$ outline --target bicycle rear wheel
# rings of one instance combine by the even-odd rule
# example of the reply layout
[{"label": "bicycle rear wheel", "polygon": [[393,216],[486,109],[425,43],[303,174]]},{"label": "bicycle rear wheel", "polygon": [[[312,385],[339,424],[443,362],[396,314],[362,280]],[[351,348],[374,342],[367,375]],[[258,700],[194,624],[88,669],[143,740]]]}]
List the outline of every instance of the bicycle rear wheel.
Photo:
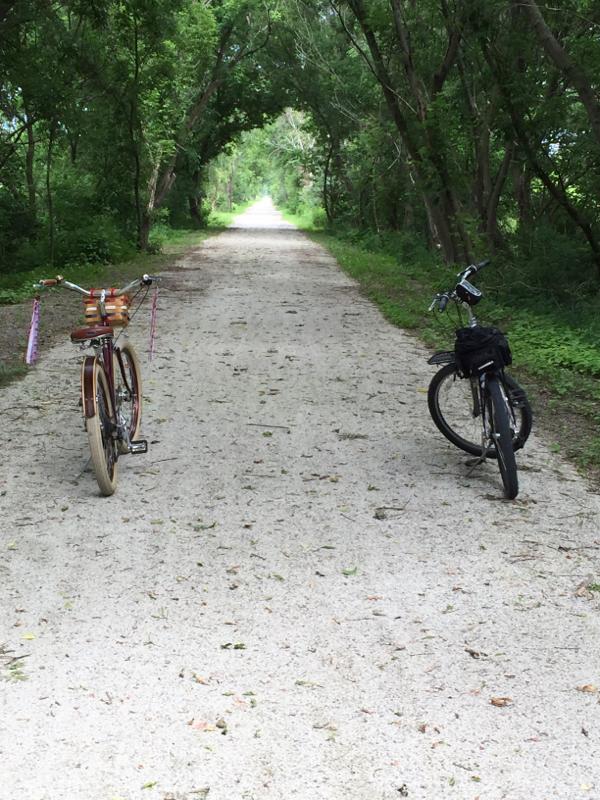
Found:
[{"label": "bicycle rear wheel", "polygon": [[505,496],[509,500],[517,497],[519,490],[517,469],[510,422],[510,408],[508,396],[497,378],[491,375],[486,382],[486,402],[490,401],[491,409],[490,420],[492,436],[496,444],[497,460],[503,483]]},{"label": "bicycle rear wheel", "polygon": [[109,496],[114,493],[117,483],[117,460],[118,456],[115,437],[116,422],[107,378],[102,365],[96,358],[89,357],[84,360],[82,378],[83,407],[86,415],[85,422],[93,469],[102,495]]},{"label": "bicycle rear wheel", "polygon": [[[482,453],[482,433],[481,414],[478,385],[468,378],[462,379],[458,375],[455,364],[447,364],[432,377],[428,392],[428,405],[433,421],[441,432],[452,444],[470,454],[480,457]],[[504,373],[503,382],[509,395],[513,450],[522,448],[531,432],[532,422],[531,408],[523,390],[510,375]],[[496,448],[492,446],[487,453],[487,457],[497,458]]]},{"label": "bicycle rear wheel", "polygon": [[[114,355],[114,374],[116,407],[116,415],[119,423],[123,425],[127,431],[130,442],[138,438],[141,423],[142,407],[142,389],[141,372],[137,355],[131,344],[125,343]],[[119,439],[117,445],[120,453],[125,454],[130,452],[126,441]]]}]

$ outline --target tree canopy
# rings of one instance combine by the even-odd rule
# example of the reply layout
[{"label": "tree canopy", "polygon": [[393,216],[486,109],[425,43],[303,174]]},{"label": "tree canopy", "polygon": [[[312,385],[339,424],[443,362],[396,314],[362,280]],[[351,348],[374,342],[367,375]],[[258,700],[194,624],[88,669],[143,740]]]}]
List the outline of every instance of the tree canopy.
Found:
[{"label": "tree canopy", "polygon": [[548,8],[532,0],[272,0],[109,0],[102,2],[24,0],[0,4],[0,271],[85,259],[117,258],[132,248],[151,249],[153,223],[204,225],[207,205],[230,204],[267,191],[288,208],[317,207],[328,224],[399,233],[422,240],[448,262],[461,262],[495,250],[527,260],[542,253],[546,261],[545,281],[581,281],[597,288],[600,277],[599,177],[600,169],[600,7],[591,0],[569,0]]}]

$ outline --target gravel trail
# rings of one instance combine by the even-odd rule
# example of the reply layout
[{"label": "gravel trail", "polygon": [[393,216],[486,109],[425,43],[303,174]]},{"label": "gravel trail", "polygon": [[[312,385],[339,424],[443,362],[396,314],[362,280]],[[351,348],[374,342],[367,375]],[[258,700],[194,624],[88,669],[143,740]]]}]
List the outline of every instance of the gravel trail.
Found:
[{"label": "gravel trail", "polygon": [[[149,455],[121,459],[118,492],[102,499],[86,464],[86,444],[77,402],[79,352],[68,342],[45,352],[35,370],[0,394],[2,466],[0,474],[0,800],[387,800],[600,798],[600,593],[584,587],[600,583],[600,498],[575,472],[534,435],[519,460],[522,491],[516,503],[503,502],[498,469],[491,463],[468,478],[463,455],[440,436],[429,418],[424,392],[433,372],[418,341],[388,324],[324,250],[288,225],[264,201],[238,220],[237,226],[205,242],[166,273],[159,312],[158,354],[150,365],[144,356],[144,434],[152,443]],[[148,309],[128,330],[141,352],[146,346]]]}]

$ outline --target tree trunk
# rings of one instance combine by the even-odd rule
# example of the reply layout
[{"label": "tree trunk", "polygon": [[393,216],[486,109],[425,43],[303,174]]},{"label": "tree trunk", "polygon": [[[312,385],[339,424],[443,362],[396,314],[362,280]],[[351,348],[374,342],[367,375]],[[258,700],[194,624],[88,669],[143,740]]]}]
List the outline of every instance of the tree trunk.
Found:
[{"label": "tree trunk", "polygon": [[141,215],[138,243],[138,249],[143,252],[147,252],[149,247],[149,240],[151,229],[151,216],[147,211],[143,211]]},{"label": "tree trunk", "polygon": [[195,169],[191,177],[192,181],[192,190],[188,196],[188,207],[193,227],[200,229],[201,228],[205,227],[205,225],[202,213],[202,194],[200,190],[200,169]]},{"label": "tree trunk", "polygon": [[475,126],[474,135],[474,143],[476,163],[475,176],[475,197],[477,209],[480,217],[482,230],[485,226],[486,222],[488,198],[490,197],[491,191],[490,156],[490,132],[487,121],[480,120]]},{"label": "tree trunk", "polygon": [[232,213],[233,207],[233,181],[234,177],[233,172],[229,172],[226,189],[227,195],[227,210]]},{"label": "tree trunk", "polygon": [[47,211],[48,211],[49,232],[50,264],[54,267],[55,255],[55,228],[54,211],[51,184],[51,170],[52,154],[56,125],[56,121],[52,120],[50,123],[47,153],[46,174]]},{"label": "tree trunk", "polygon": [[486,233],[493,250],[502,246],[502,239],[498,225],[497,215],[499,203],[503,188],[506,181],[512,160],[515,145],[511,142],[506,146],[503,160],[492,189],[488,197],[486,215]]},{"label": "tree trunk", "polygon": [[334,145],[331,141],[328,151],[324,167],[323,184],[322,192],[324,209],[328,223],[331,223],[333,218],[332,210],[330,204],[330,198],[328,185],[329,181],[330,166],[334,149]]},{"label": "tree trunk", "polygon": [[143,218],[140,184],[141,182],[141,164],[138,140],[142,137],[136,137],[139,125],[137,109],[138,86],[139,76],[139,50],[137,18],[134,13],[133,19],[134,33],[134,61],[135,65],[133,86],[134,90],[133,96],[129,104],[129,135],[134,165],[133,174],[133,185],[137,235],[138,239],[138,246],[145,251],[148,243],[147,238],[149,231],[146,237],[146,244],[144,248],[141,248],[140,244],[142,240],[142,216]]},{"label": "tree trunk", "polygon": [[145,209],[141,212],[140,217],[138,239],[138,249],[143,252],[148,251],[150,233],[152,224],[152,216],[155,208],[156,190],[160,165],[160,154],[156,162],[150,179],[148,183],[148,201]]},{"label": "tree trunk", "polygon": [[565,78],[575,89],[582,103],[586,110],[591,127],[598,144],[600,144],[600,105],[589,80],[579,65],[574,62],[561,44],[555,37],[546,22],[535,0],[513,0],[514,4],[523,9],[530,21],[540,44],[550,59]]},{"label": "tree trunk", "polygon": [[200,205],[199,201],[197,197],[193,195],[188,195],[188,203],[189,211],[192,222],[193,227],[200,229],[204,227],[203,218],[200,209]]},{"label": "tree trunk", "polygon": [[519,228],[525,228],[530,224],[532,219],[531,200],[531,174],[527,164],[519,161],[514,161],[512,169],[512,176],[515,198],[517,203],[519,218]]},{"label": "tree trunk", "polygon": [[34,171],[35,147],[35,141],[32,121],[30,116],[27,112],[26,119],[27,141],[26,168],[26,178],[28,194],[28,205],[32,226],[35,226],[37,222],[37,210],[36,191]]}]

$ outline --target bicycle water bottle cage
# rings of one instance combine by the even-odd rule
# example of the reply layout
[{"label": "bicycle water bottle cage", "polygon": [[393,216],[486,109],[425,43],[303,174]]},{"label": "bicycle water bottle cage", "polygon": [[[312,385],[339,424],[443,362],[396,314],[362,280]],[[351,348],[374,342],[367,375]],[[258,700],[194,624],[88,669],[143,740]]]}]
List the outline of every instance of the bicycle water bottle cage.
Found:
[{"label": "bicycle water bottle cage", "polygon": [[465,303],[472,306],[476,305],[482,298],[482,292],[465,279],[464,279],[458,283],[456,287],[456,293],[460,300]]}]

